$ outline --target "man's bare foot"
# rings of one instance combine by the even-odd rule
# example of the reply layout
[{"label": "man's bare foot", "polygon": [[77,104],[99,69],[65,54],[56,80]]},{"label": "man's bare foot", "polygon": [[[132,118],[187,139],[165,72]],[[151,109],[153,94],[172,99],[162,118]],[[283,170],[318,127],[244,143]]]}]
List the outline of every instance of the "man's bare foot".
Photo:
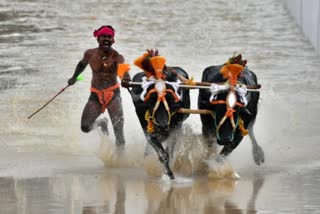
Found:
[{"label": "man's bare foot", "polygon": [[120,141],[116,141],[116,145],[117,151],[122,152],[125,148],[125,144],[123,143],[118,142]]},{"label": "man's bare foot", "polygon": [[102,134],[109,135],[108,126],[108,119],[106,118],[102,118],[97,121],[97,125],[101,127],[101,131],[104,133]]}]

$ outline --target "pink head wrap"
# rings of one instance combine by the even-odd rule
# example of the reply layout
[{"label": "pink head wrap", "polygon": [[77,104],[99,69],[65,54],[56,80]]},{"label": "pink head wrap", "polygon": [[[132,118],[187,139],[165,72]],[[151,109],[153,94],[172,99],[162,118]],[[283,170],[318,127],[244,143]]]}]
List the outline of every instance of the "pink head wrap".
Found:
[{"label": "pink head wrap", "polygon": [[113,38],[115,35],[114,29],[113,31],[112,29],[108,27],[104,27],[98,30],[95,30],[93,34],[95,36],[93,37],[98,37],[104,35],[111,35]]}]

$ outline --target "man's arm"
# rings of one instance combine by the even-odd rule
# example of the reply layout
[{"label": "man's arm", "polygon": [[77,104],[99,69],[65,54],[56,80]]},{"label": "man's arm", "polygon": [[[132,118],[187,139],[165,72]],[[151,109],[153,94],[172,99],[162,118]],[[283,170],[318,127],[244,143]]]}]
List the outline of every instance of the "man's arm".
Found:
[{"label": "man's arm", "polygon": [[75,83],[77,80],[78,75],[82,73],[85,69],[88,64],[88,62],[85,57],[83,59],[79,61],[77,65],[73,75],[68,81],[68,85],[72,85],[75,84]]},{"label": "man's arm", "polygon": [[119,54],[116,58],[115,60],[117,64],[121,64],[125,62],[125,60],[123,56]]}]

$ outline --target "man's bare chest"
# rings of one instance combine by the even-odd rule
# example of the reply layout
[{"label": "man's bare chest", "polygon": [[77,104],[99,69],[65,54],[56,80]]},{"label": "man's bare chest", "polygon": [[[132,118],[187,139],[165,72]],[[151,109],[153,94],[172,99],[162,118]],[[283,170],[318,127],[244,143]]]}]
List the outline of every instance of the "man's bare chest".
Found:
[{"label": "man's bare chest", "polygon": [[114,63],[115,65],[115,61],[112,55],[110,56],[103,56],[98,55],[91,57],[89,61],[89,64],[91,68],[94,73],[108,73],[113,72],[114,68],[115,68]]}]

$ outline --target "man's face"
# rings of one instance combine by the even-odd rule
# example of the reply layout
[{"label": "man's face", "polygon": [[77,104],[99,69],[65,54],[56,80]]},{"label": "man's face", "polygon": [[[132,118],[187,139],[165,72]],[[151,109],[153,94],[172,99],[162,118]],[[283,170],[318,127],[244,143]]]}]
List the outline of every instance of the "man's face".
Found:
[{"label": "man's face", "polygon": [[102,35],[98,37],[98,39],[99,47],[103,49],[104,50],[109,50],[112,45],[114,42],[113,37],[110,35],[104,34],[106,35]]}]

